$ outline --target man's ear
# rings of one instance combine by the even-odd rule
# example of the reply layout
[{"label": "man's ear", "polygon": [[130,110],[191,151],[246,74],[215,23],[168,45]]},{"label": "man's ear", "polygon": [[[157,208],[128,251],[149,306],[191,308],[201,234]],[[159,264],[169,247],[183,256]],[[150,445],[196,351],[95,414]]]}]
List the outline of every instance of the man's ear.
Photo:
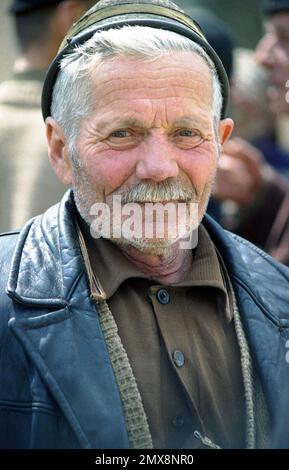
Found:
[{"label": "man's ear", "polygon": [[223,146],[229,138],[232,132],[234,127],[234,123],[232,119],[228,118],[224,118],[226,119],[221,120],[219,124],[219,128],[218,133],[219,131],[219,136],[220,144]]},{"label": "man's ear", "polygon": [[66,185],[70,185],[72,182],[72,165],[68,153],[66,137],[62,129],[56,122],[53,118],[49,117],[45,120],[46,128],[46,133],[48,145],[48,153],[51,165],[56,174],[60,181]]}]

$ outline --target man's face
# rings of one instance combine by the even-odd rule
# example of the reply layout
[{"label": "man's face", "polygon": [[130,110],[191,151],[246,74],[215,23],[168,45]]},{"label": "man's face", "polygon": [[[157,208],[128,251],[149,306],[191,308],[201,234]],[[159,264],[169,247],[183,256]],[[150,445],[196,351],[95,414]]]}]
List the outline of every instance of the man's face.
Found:
[{"label": "man's face", "polygon": [[[209,69],[205,62],[195,54],[175,53],[157,60],[143,61],[130,58],[119,58],[107,61],[97,68],[92,77],[92,90],[93,109],[89,116],[82,122],[76,144],[76,151],[79,164],[73,164],[71,181],[77,206],[83,218],[89,223],[94,222],[90,210],[95,203],[104,202],[112,209],[114,196],[120,196],[130,202],[176,202],[199,203],[199,222],[205,211],[211,191],[216,171],[219,150],[214,129],[212,105],[212,81]],[[164,241],[143,241],[133,244],[144,251],[153,253],[153,249],[164,245]]]},{"label": "man's face", "polygon": [[282,12],[273,15],[265,24],[265,34],[259,43],[256,50],[256,55],[258,62],[267,69],[269,82],[268,95],[273,112],[284,112],[289,113],[289,104],[286,98],[288,92],[289,82],[287,83],[289,79],[289,12],[287,13]]}]

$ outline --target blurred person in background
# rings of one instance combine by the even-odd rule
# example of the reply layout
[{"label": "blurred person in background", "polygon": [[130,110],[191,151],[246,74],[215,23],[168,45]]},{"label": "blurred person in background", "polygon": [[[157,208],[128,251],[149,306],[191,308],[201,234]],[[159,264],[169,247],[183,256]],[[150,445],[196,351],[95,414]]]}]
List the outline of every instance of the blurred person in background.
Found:
[{"label": "blurred person in background", "polygon": [[[265,250],[280,261],[289,265],[289,238],[287,231],[289,207],[289,185],[287,180],[279,174],[287,176],[289,167],[286,152],[279,148],[274,140],[276,116],[269,108],[266,95],[267,89],[267,77],[257,64],[253,52],[239,49],[235,49],[233,62],[233,39],[224,39],[226,35],[230,38],[230,31],[223,22],[209,12],[202,11],[198,14],[196,9],[187,9],[189,14],[193,14],[206,34],[210,43],[214,48],[223,62],[231,81],[233,105],[230,110],[235,120],[234,136],[224,147],[220,161],[214,189],[208,210],[210,214],[226,226]],[[233,201],[234,217],[231,217],[228,208],[232,208]]]},{"label": "blurred person in background", "polygon": [[40,107],[42,84],[48,67],[69,27],[86,11],[93,2],[89,0],[12,0],[10,9],[15,25],[15,30],[20,52],[14,66],[12,77],[0,85],[0,232],[18,228],[29,218],[36,215],[58,201],[66,189],[56,177],[49,164],[43,124]]},{"label": "blurred person in background", "polygon": [[255,52],[251,50],[240,48],[236,48],[234,52],[234,59],[231,95],[231,106],[230,111],[235,123],[235,128],[234,135],[247,140],[259,149],[268,163],[285,177],[289,178],[289,158],[288,145],[284,144],[285,141],[280,123],[281,117],[283,122],[283,116],[273,110],[268,95],[268,90],[271,88],[267,71],[262,65],[257,62]]},{"label": "blurred person in background", "polygon": [[289,2],[285,0],[272,1],[268,0],[264,2],[265,26],[265,33],[257,48],[257,58],[259,62],[266,70],[268,74],[269,84],[267,92],[270,105],[277,118],[277,135],[278,141],[287,153],[287,159],[289,159],[289,137],[288,133],[289,119],[289,94],[288,96],[289,83]]},{"label": "blurred person in background", "polygon": [[272,110],[276,113],[289,113],[289,100],[285,98],[288,90],[289,68],[289,0],[266,0],[264,3],[265,25],[265,32],[257,47],[256,54],[257,59],[262,66],[267,70],[269,84],[267,92],[268,97]]},{"label": "blurred person in background", "polygon": [[243,138],[258,147],[260,141],[274,132],[275,124],[275,116],[268,104],[267,93],[267,88],[268,84],[266,71],[257,63],[254,50],[236,47],[234,50],[233,71],[231,82],[230,113],[234,118],[235,126],[234,135]]}]

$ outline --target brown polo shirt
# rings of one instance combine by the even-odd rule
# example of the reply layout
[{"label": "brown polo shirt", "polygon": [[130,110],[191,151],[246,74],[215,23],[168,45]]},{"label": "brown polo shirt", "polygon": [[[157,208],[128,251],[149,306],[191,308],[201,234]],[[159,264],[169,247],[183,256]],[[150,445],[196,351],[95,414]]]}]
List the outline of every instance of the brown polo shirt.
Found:
[{"label": "brown polo shirt", "polygon": [[199,241],[194,253],[193,262],[185,281],[168,286],[164,286],[149,278],[124,256],[118,247],[104,239],[93,239],[85,229],[84,234],[93,271],[100,281],[107,297],[107,301],[117,324],[121,340],[126,350],[139,388],[155,448],[193,448],[200,447],[200,443],[192,434],[197,430],[223,448],[245,448],[245,403],[239,351],[232,314],[232,303],[227,291],[225,269],[205,228],[200,225],[199,232]]}]

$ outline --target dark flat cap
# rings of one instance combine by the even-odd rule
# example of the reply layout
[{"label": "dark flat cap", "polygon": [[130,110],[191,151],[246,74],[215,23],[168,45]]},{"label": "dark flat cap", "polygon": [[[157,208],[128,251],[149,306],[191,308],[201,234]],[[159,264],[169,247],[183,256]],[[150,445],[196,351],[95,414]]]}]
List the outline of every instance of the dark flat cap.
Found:
[{"label": "dark flat cap", "polygon": [[23,13],[37,9],[38,9],[45,6],[55,5],[61,2],[63,0],[13,0],[9,9],[10,13]]},{"label": "dark flat cap", "polygon": [[122,27],[127,25],[134,26],[144,26],[172,31],[190,39],[200,45],[212,60],[215,65],[222,89],[223,102],[222,113],[223,118],[226,112],[229,90],[229,84],[227,75],[220,59],[215,51],[206,39],[199,25],[189,16],[182,11],[179,7],[169,0],[100,0],[77,21],[70,30],[61,45],[58,54],[50,66],[44,83],[42,95],[42,112],[44,119],[52,113],[50,109],[53,89],[59,71],[62,58],[72,52],[76,46],[84,43],[89,39],[98,31],[103,31]]},{"label": "dark flat cap", "polygon": [[289,12],[289,0],[265,0],[263,4],[263,11],[266,15],[270,15],[275,13],[284,12]]}]

